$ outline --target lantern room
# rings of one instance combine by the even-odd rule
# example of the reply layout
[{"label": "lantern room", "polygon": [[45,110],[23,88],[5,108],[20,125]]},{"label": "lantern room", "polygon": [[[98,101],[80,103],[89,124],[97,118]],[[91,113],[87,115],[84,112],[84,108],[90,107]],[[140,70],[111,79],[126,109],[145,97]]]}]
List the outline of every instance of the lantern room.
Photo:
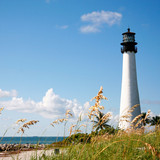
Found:
[{"label": "lantern room", "polygon": [[134,32],[130,32],[130,28],[128,28],[128,32],[126,32],[122,34],[123,36],[123,42],[120,44],[124,47],[121,48],[121,52],[123,53],[128,51],[132,52],[137,53],[137,47],[134,45],[137,45],[137,42],[135,42],[135,33]]}]

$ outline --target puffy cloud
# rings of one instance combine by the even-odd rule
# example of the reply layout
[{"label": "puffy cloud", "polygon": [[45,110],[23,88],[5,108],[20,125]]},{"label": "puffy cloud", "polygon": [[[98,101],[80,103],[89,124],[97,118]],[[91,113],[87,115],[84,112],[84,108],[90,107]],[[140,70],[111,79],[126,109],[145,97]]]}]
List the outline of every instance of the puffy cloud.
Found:
[{"label": "puffy cloud", "polygon": [[21,96],[21,98],[15,97],[8,101],[0,101],[0,105],[4,106],[6,109],[11,110],[17,110],[21,112],[36,113],[37,113],[46,118],[53,118],[51,119],[58,118],[62,118],[65,114],[66,110],[70,109],[73,114],[73,116],[77,118],[81,113],[82,115],[82,111],[87,111],[90,105],[89,106],[89,102],[87,102],[83,105],[81,105],[76,101],[78,100],[71,100],[63,98],[62,98],[54,93],[52,88],[48,90],[45,95],[40,102],[36,102],[30,99],[25,101]]},{"label": "puffy cloud", "polygon": [[104,11],[103,10],[100,12],[94,12],[82,15],[81,18],[82,21],[85,21],[97,24],[100,24],[105,23],[109,25],[112,25],[120,21],[120,20],[122,16],[121,14],[116,12]]},{"label": "puffy cloud", "polygon": [[117,127],[119,123],[119,114],[115,115],[113,114],[115,113],[111,112],[110,111],[111,115],[109,123],[111,126]]},{"label": "puffy cloud", "polygon": [[17,95],[17,94],[16,90],[6,91],[4,91],[0,89],[0,98],[5,97],[16,97]]},{"label": "puffy cloud", "polygon": [[122,14],[115,12],[107,11],[103,11],[103,10],[100,12],[95,12],[95,11],[91,13],[85,14],[81,16],[81,21],[85,22],[89,22],[90,24],[91,25],[82,26],[80,29],[81,32],[84,33],[95,32],[99,32],[101,27],[105,24],[109,25],[110,26],[115,25],[113,24],[118,24],[120,21],[122,17]]}]

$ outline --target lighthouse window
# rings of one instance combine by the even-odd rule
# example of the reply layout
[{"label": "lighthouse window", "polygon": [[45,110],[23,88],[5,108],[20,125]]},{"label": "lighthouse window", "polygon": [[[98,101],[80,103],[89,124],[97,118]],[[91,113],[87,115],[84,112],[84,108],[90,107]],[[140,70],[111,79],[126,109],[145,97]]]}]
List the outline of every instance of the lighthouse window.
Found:
[{"label": "lighthouse window", "polygon": [[134,42],[135,41],[134,36],[135,35],[124,35],[123,37],[123,41],[126,42]]}]

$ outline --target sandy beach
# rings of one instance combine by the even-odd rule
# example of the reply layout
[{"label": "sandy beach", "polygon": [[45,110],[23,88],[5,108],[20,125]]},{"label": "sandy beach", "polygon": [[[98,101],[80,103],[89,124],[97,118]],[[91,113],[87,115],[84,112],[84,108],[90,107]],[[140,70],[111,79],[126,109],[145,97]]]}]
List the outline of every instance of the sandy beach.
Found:
[{"label": "sandy beach", "polygon": [[12,159],[21,160],[30,160],[32,156],[36,156],[37,154],[37,157],[41,156],[45,153],[46,155],[50,155],[54,154],[54,149],[49,149],[51,150],[35,150],[27,151],[23,151],[17,154],[7,154],[5,155],[4,153],[0,153],[0,160],[14,160]]}]

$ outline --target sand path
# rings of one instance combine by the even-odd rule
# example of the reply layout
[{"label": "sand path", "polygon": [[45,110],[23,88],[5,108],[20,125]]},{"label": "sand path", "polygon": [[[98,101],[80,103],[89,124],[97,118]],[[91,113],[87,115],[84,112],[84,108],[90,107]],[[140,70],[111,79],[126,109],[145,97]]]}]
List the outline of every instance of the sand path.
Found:
[{"label": "sand path", "polygon": [[53,155],[54,153],[54,149],[50,149],[52,150],[44,150],[30,151],[23,151],[18,154],[15,154],[7,155],[7,157],[2,157],[2,155],[0,152],[0,160],[30,160],[32,156],[36,156],[37,154],[37,157],[41,156],[45,153],[47,155]]}]

